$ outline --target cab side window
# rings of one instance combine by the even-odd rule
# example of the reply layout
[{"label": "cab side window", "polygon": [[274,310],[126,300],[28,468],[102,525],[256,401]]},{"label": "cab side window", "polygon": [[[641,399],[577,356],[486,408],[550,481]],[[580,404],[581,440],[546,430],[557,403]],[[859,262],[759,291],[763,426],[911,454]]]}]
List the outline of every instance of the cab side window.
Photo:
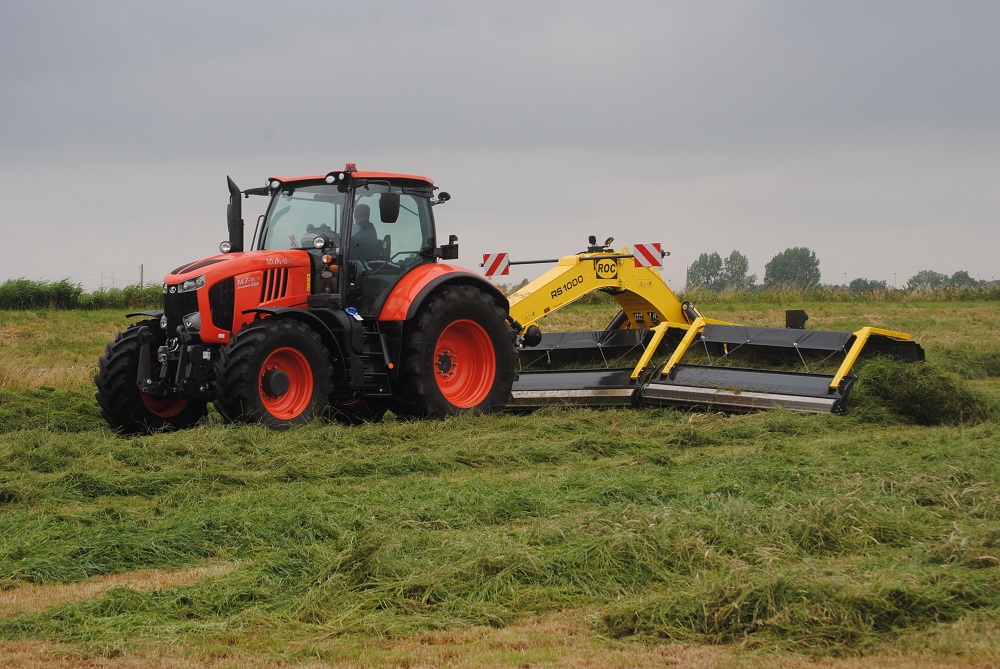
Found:
[{"label": "cab side window", "polygon": [[[403,193],[399,195],[399,214],[397,219],[392,222],[382,220],[379,202],[382,194],[366,194],[358,199],[355,205],[355,233],[369,235],[372,228],[378,241],[378,254],[364,248],[361,255],[368,259],[410,264],[431,248],[433,243],[428,199]],[[371,221],[370,229],[366,221]]]},{"label": "cab side window", "polygon": [[[362,239],[362,228],[369,230],[368,223],[374,230],[375,245],[355,248],[355,242],[351,241],[352,261],[358,261],[357,286],[353,302],[362,313],[370,314],[402,273],[420,263],[430,261],[430,251],[434,244],[429,199],[399,192],[399,214],[394,222],[383,220],[379,204],[382,193],[360,193],[355,204],[355,221],[353,231],[360,239],[369,240],[372,235],[367,231]],[[367,224],[358,219],[368,215]]]}]

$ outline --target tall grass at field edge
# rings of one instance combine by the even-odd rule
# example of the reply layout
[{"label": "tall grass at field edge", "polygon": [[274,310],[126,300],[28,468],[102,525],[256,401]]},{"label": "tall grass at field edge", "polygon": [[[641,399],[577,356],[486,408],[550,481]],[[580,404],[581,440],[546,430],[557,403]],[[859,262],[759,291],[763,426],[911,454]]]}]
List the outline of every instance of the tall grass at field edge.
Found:
[{"label": "tall grass at field edge", "polygon": [[[919,288],[852,293],[839,287],[818,286],[805,289],[781,287],[767,289],[712,291],[701,289],[686,290],[678,293],[679,300],[705,304],[793,304],[805,302],[850,303],[965,302],[1000,301],[1000,286],[968,287]],[[81,285],[64,278],[56,282],[38,281],[21,278],[6,281],[0,285],[0,310],[53,309],[156,309],[162,302],[161,288],[156,284],[145,286],[132,285],[121,288],[102,289],[88,293],[83,291]],[[606,300],[601,293],[592,293],[576,301],[582,305],[600,303]]]},{"label": "tall grass at field edge", "polygon": [[159,285],[144,286],[132,285],[121,288],[103,289],[88,293],[84,292],[81,286],[66,279],[54,282],[34,281],[21,278],[0,283],[0,310],[58,309],[62,310],[81,309],[89,310],[104,309],[142,309],[157,308],[162,302],[162,292]]},{"label": "tall grass at field edge", "polygon": [[1000,301],[1000,286],[987,286],[965,287],[948,286],[939,288],[924,287],[856,292],[848,291],[841,287],[819,286],[807,288],[798,288],[786,286],[764,289],[729,289],[719,292],[698,288],[681,291],[678,295],[679,299],[700,304],[722,303],[791,305],[811,302],[818,303],[880,303]]}]

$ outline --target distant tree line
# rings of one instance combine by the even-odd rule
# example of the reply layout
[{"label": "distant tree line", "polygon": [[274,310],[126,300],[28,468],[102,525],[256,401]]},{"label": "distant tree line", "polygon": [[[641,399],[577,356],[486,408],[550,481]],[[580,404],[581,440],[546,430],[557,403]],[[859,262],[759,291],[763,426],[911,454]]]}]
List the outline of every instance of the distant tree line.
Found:
[{"label": "distant tree line", "polygon": [[907,285],[909,289],[922,288],[937,288],[954,287],[958,288],[984,286],[997,283],[993,281],[976,280],[966,270],[958,271],[949,276],[932,270],[923,270],[910,278]]},{"label": "distant tree line", "polygon": [[[687,283],[688,287],[705,288],[716,291],[731,289],[740,290],[749,290],[755,288],[757,283],[757,276],[749,273],[749,261],[746,256],[734,249],[724,261],[717,252],[701,254],[691,265],[688,270]],[[820,277],[819,261],[814,251],[803,247],[789,248],[773,257],[766,265],[763,288],[771,288],[782,286],[805,288],[819,285]]]},{"label": "distant tree line", "polygon": [[[757,276],[749,273],[749,260],[740,251],[734,250],[724,260],[718,252],[701,253],[688,269],[686,285],[690,288],[701,288],[719,292],[725,290],[749,290],[785,287],[800,289],[820,287],[820,262],[814,251],[804,247],[793,247],[778,253],[766,264],[763,285],[757,285]],[[965,269],[948,275],[931,270],[923,270],[910,278],[906,285],[908,289],[968,288],[998,286],[1000,282],[974,279]],[[861,293],[893,290],[885,280],[873,280],[862,277],[854,279],[844,288],[852,293]]]},{"label": "distant tree line", "polygon": [[[729,290],[744,292],[756,292],[782,288],[807,289],[817,288],[841,294],[845,291],[854,294],[894,291],[885,281],[856,278],[847,285],[821,286],[819,261],[814,252],[806,248],[788,248],[775,256],[766,266],[763,285],[757,285],[757,275],[748,273],[749,262],[746,256],[734,249],[724,260],[717,252],[701,254],[688,270],[687,289],[705,289],[718,292]],[[100,289],[87,294],[78,283],[65,279],[55,282],[35,281],[22,278],[0,282],[0,310],[68,309],[157,309],[162,305],[162,292],[159,283],[148,286],[131,285],[123,288]],[[906,287],[910,291],[919,289],[940,290],[956,289],[963,291],[985,288],[990,289],[983,299],[997,299],[1000,281],[975,279],[965,270],[949,275],[930,270],[922,270],[908,280]],[[508,295],[528,284],[526,279],[515,285],[497,285]],[[600,303],[603,294],[594,293],[583,297],[581,303]]]}]

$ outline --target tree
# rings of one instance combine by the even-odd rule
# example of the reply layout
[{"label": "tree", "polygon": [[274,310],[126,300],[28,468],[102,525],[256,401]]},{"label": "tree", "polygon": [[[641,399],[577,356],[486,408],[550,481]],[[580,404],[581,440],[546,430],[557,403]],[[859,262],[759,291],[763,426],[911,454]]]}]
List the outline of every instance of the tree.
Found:
[{"label": "tree", "polygon": [[764,287],[769,288],[781,286],[804,288],[818,284],[821,276],[818,259],[814,251],[804,247],[789,248],[773,257],[765,267]]},{"label": "tree", "polygon": [[908,280],[908,287],[911,289],[922,287],[929,288],[938,288],[942,287],[947,283],[949,278],[945,275],[931,270],[922,270]]},{"label": "tree", "polygon": [[861,293],[877,291],[885,291],[889,289],[886,281],[870,280],[863,278],[858,278],[851,281],[848,288],[851,293]]},{"label": "tree", "polygon": [[688,271],[688,286],[705,288],[715,291],[721,291],[727,288],[750,288],[756,283],[756,275],[747,275],[749,264],[748,258],[735,249],[724,261],[716,251],[710,254],[702,253],[697,260],[693,262]]},{"label": "tree", "polygon": [[954,273],[950,279],[949,284],[956,287],[970,287],[977,286],[979,282],[975,279],[971,277],[967,271],[961,270]]},{"label": "tree", "polygon": [[713,290],[718,290],[718,285],[722,276],[723,266],[723,262],[717,251],[710,254],[703,253],[692,263],[689,269],[687,282],[689,286],[707,288]]},{"label": "tree", "polygon": [[756,275],[748,275],[749,266],[749,262],[746,256],[734,249],[729,256],[724,260],[721,280],[724,288],[748,289],[753,287],[756,282]]}]

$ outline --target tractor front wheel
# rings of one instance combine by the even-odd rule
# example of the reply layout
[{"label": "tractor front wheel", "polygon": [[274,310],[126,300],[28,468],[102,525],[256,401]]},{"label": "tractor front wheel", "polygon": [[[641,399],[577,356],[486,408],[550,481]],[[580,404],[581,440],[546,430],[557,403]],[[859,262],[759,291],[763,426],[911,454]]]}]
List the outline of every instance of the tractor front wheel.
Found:
[{"label": "tractor front wheel", "polygon": [[440,418],[464,412],[486,413],[503,409],[510,400],[515,371],[517,353],[513,341],[513,332],[507,324],[505,315],[492,296],[472,286],[452,286],[432,295],[413,321],[409,322],[404,337],[402,368],[399,381],[398,414]]},{"label": "tractor front wheel", "polygon": [[215,406],[227,422],[257,422],[273,428],[283,428],[309,422],[327,409],[331,386],[331,371],[329,354],[318,335],[304,323],[287,319],[269,318],[249,324],[233,337],[216,366],[217,389]]},{"label": "tractor front wheel", "polygon": [[105,354],[98,360],[99,368],[95,378],[97,389],[95,397],[101,409],[101,413],[112,429],[123,434],[138,434],[164,430],[182,429],[192,426],[207,414],[207,401],[188,399],[176,394],[160,396],[140,392],[137,379],[142,346],[140,340],[140,329],[145,328],[156,337],[149,347],[150,365],[155,377],[161,365],[157,357],[157,349],[165,342],[165,335],[157,320],[147,320],[129,326],[126,331],[117,333],[115,340],[106,345]]}]

